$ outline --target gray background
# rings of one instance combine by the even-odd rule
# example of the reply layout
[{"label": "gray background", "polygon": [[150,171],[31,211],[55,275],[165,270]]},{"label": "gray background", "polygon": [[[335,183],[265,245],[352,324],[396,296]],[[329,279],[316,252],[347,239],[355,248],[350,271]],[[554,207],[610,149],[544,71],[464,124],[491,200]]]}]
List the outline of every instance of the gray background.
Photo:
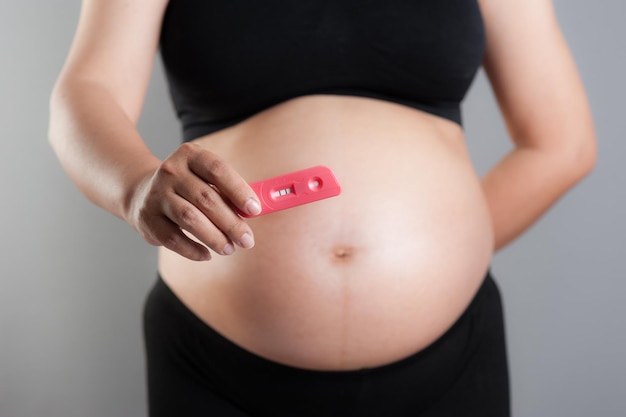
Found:
[{"label": "gray background", "polygon": [[[47,144],[48,95],[69,47],[78,17],[79,1],[24,0],[0,2],[0,132],[0,177],[2,181],[0,228],[0,417],[145,416],[144,369],[140,319],[142,301],[155,276],[156,250],[141,241],[124,223],[87,203],[65,176]],[[565,197],[521,239],[497,255],[492,266],[504,293],[512,379],[514,416],[626,416],[626,328],[624,324],[626,284],[626,223],[623,218],[626,204],[626,175],[621,167],[626,153],[624,104],[626,64],[624,48],[626,5],[622,0],[556,0],[558,16],[584,79],[595,117],[600,148],[598,164],[593,174]],[[483,173],[510,147],[486,80],[481,73],[465,105],[467,141],[479,172]],[[179,142],[179,132],[164,85],[158,60],[139,129],[157,154],[165,157]]]}]

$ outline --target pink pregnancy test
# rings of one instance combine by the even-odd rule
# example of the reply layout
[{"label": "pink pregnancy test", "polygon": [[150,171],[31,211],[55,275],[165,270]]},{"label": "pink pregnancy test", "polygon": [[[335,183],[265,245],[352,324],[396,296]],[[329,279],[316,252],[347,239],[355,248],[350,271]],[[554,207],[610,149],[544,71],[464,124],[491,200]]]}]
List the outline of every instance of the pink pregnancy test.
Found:
[{"label": "pink pregnancy test", "polygon": [[[289,173],[250,184],[260,200],[262,211],[257,216],[271,213],[339,195],[341,191],[341,186],[330,168],[321,165]],[[249,215],[237,210],[242,217],[257,217]]]}]

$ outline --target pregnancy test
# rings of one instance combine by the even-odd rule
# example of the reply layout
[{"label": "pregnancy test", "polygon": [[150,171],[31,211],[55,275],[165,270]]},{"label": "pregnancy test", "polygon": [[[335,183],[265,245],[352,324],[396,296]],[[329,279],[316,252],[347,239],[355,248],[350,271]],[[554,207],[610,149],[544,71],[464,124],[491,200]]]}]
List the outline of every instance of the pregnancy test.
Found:
[{"label": "pregnancy test", "polygon": [[[271,178],[250,184],[251,187],[257,195],[261,204],[262,212],[256,216],[263,215],[336,196],[341,193],[341,186],[330,168],[321,165]],[[255,217],[242,212],[237,210],[242,217]]]}]

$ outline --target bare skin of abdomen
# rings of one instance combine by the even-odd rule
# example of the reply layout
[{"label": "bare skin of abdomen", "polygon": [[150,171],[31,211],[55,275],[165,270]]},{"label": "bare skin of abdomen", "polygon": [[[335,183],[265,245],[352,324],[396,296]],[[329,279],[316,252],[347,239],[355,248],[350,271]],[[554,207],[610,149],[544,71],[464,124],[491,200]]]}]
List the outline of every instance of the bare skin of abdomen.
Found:
[{"label": "bare skin of abdomen", "polygon": [[399,360],[423,349],[443,334],[463,312],[483,280],[491,258],[493,243],[491,223],[483,192],[467,152],[461,128],[453,122],[401,105],[360,97],[317,95],[293,99],[264,111],[232,127],[195,141],[229,162],[249,183],[320,164],[332,167],[344,190],[340,196],[248,220],[257,242],[253,249],[238,249],[232,256],[213,255],[213,260],[195,263],[161,247],[159,267],[163,279],[196,315],[227,338],[255,354],[280,363],[305,369],[344,370],[376,366]]}]

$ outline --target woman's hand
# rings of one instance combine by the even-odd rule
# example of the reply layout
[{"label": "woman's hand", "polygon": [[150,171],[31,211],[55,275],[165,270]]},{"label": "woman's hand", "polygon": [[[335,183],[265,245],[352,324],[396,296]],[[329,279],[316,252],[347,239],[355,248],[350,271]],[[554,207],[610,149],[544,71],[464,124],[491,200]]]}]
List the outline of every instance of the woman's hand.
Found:
[{"label": "woman's hand", "polygon": [[[153,245],[161,245],[191,260],[209,260],[211,256],[207,247],[222,255],[231,255],[234,251],[234,244],[244,248],[254,247],[253,233],[247,223],[233,210],[231,203],[243,212],[253,215],[259,214],[261,210],[256,194],[236,171],[228,164],[216,155],[196,144],[187,143],[182,145],[162,163],[157,170],[143,179],[133,190],[127,220],[147,242]],[[192,235],[197,241],[189,237],[183,230]]]}]

